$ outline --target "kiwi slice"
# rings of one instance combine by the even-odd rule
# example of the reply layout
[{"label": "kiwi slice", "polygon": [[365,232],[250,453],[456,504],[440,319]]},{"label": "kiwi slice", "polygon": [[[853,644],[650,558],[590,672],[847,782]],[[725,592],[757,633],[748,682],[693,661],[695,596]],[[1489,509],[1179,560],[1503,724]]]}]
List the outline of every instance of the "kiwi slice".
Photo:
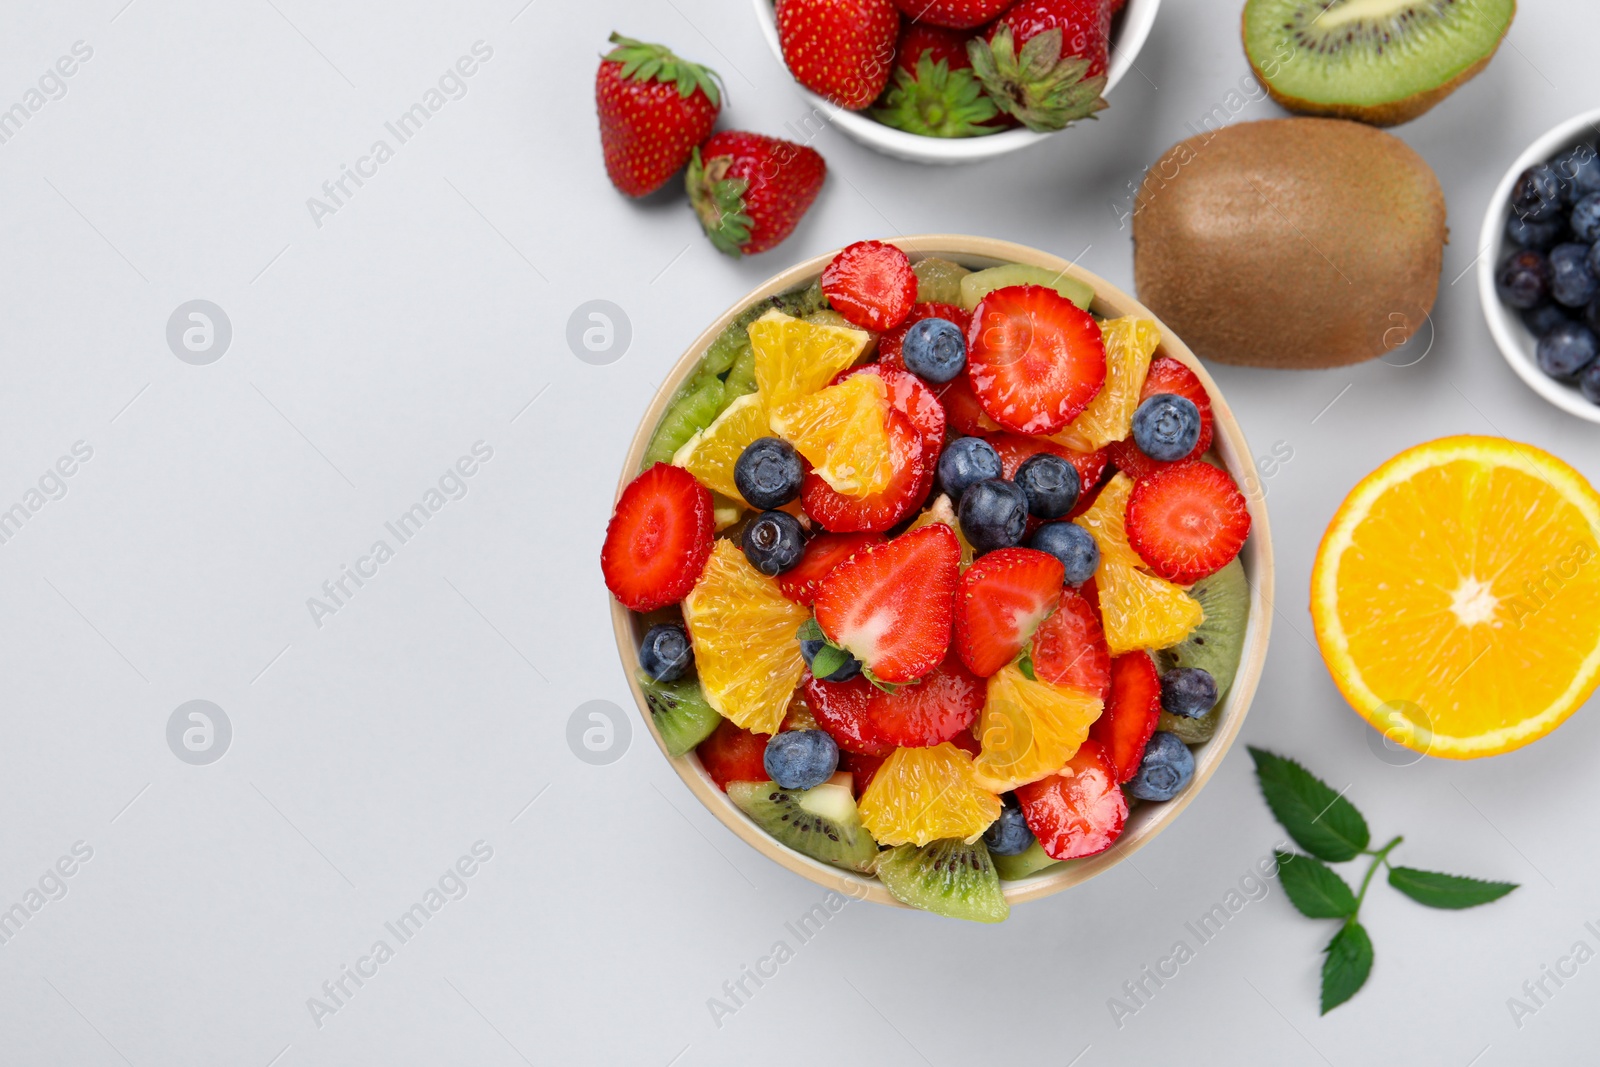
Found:
[{"label": "kiwi slice", "polygon": [[1277,102],[1298,113],[1349,118],[1384,126],[1409,121],[1432,107],[1489,63],[1513,18],[1516,0],[1263,0],[1247,0],[1242,18],[1245,51],[1257,75]]},{"label": "kiwi slice", "polygon": [[1187,744],[1200,744],[1210,739],[1220,719],[1222,707],[1239,667],[1248,616],[1250,591],[1242,563],[1236,558],[1216,573],[1195,583],[1187,592],[1202,604],[1204,619],[1183,642],[1159,653],[1162,668],[1197,667],[1207,670],[1216,682],[1219,696],[1218,704],[1205,715],[1198,718],[1187,718],[1162,711],[1157,729],[1172,732]]},{"label": "kiwi slice", "polygon": [[940,839],[925,846],[901,845],[879,855],[876,867],[878,877],[890,894],[902,903],[948,917],[990,923],[1003,921],[1009,913],[1009,906],[1003,895],[993,859],[981,839],[970,844],[958,839]]},{"label": "kiwi slice", "polygon": [[1009,881],[1021,879],[1062,862],[1054,859],[1046,853],[1038,841],[1034,840],[1023,852],[1010,856],[991,855],[992,860],[1000,879]]},{"label": "kiwi slice", "polygon": [[913,271],[918,279],[917,301],[924,303],[940,303],[959,305],[961,301],[960,280],[973,272],[952,261],[937,257],[927,257],[913,265]]},{"label": "kiwi slice", "polygon": [[1038,285],[1053,289],[1080,308],[1087,310],[1094,297],[1093,289],[1088,284],[1053,270],[1021,264],[1008,264],[971,273],[961,278],[959,305],[966,310],[971,311],[986,294],[1000,288],[1021,285]]},{"label": "kiwi slice", "polygon": [[676,451],[693,436],[711,424],[726,405],[726,388],[722,380],[714,376],[708,376],[696,382],[692,381],[682,389],[669,406],[655,429],[642,461],[642,467],[648,467],[660,462],[669,462]]},{"label": "kiwi slice", "polygon": [[683,756],[713,733],[723,717],[707,703],[696,678],[691,678],[669,683],[657,682],[641,671],[639,680],[655,724],[671,756]]},{"label": "kiwi slice", "polygon": [[730,782],[727,788],[728,797],[759,826],[779,842],[817,860],[843,869],[867,872],[878,854],[878,847],[860,821],[852,791],[846,780],[831,780],[808,790],[786,790],[771,782]]}]

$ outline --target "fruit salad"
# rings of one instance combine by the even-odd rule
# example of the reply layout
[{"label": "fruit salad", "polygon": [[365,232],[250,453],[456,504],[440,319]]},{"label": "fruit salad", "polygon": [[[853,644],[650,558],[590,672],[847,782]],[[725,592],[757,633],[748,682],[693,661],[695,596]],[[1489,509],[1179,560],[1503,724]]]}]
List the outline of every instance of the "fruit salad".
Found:
[{"label": "fruit salad", "polygon": [[1158,323],[1134,316],[1102,319],[1089,312],[1093,290],[1063,273],[1015,263],[974,271],[941,257],[913,261],[894,245],[868,240],[844,248],[808,288],[759,301],[734,317],[675,395],[647,445],[642,472],[621,492],[600,556],[606,584],[619,603],[641,615],[640,682],[660,742],[673,757],[691,758],[762,831],[813,860],[879,879],[894,899],[947,916],[993,923],[1009,911],[1001,884],[1113,848],[1134,805],[1168,801],[1191,784],[1195,746],[1211,738],[1240,660],[1250,598],[1239,554],[1252,522],[1243,494],[1213,453],[1212,398],[1189,367],[1160,351]]}]

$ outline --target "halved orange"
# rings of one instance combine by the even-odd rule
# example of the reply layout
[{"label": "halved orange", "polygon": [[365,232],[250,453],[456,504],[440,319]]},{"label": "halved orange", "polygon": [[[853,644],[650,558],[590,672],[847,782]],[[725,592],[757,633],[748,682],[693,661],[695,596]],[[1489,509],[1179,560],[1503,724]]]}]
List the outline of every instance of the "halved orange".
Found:
[{"label": "halved orange", "polygon": [[867,496],[884,491],[894,474],[888,426],[889,404],[884,378],[874,374],[861,374],[808,395],[771,408],[769,414],[771,429],[794,446],[811,464],[816,474],[837,492],[849,496]]},{"label": "halved orange", "polygon": [[988,679],[985,704],[977,724],[982,749],[973,766],[980,786],[999,794],[1057,772],[1071,759],[1088,735],[1091,726],[1104,710],[1098,695],[1070,687],[1059,686],[1027,677],[1016,663],[1005,666]]},{"label": "halved orange", "polygon": [[1334,680],[1352,707],[1388,738],[1425,754],[1461,759],[1498,754],[1526,745],[1556,728],[1593,693],[1600,678],[1600,495],[1571,466],[1533,446],[1492,437],[1454,436],[1419,445],[1397,455],[1358,484],[1339,508],[1321,543],[1312,573],[1311,607],[1318,644]]},{"label": "halved orange", "polygon": [[941,838],[976,840],[1001,813],[1001,799],[977,784],[970,755],[947,741],[934,747],[897,749],[881,764],[860,800],[859,811],[862,823],[880,845],[914,844],[920,846]]}]

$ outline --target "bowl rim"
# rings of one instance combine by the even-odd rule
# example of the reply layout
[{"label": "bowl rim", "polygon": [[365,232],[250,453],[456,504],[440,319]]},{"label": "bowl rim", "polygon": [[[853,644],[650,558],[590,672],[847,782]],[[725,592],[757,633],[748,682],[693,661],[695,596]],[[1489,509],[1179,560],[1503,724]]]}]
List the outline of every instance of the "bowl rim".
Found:
[{"label": "bowl rim", "polygon": [[[1161,334],[1160,351],[1181,361],[1197,374],[1212,399],[1215,448],[1244,491],[1253,526],[1241,557],[1251,591],[1250,613],[1238,672],[1225,703],[1216,734],[1196,750],[1194,778],[1174,800],[1137,807],[1117,844],[1102,854],[1057,865],[1019,880],[1001,882],[1005,899],[1013,905],[1051,895],[1103,873],[1140,849],[1168,827],[1209,781],[1239,734],[1254,697],[1264,665],[1274,608],[1274,563],[1265,498],[1245,436],[1215,381],[1191,350],[1148,309],[1120,288],[1058,256],[1024,245],[992,238],[950,234],[929,234],[887,239],[916,259],[937,254],[976,264],[1022,263],[1055,270],[1091,285],[1096,295],[1090,309],[1105,317],[1134,314],[1156,321]],[[742,813],[702,769],[692,753],[677,758],[668,755],[638,682],[638,617],[608,595],[617,648],[635,704],[649,734],[690,792],[730,831],[761,854],[818,885],[857,898],[902,908],[878,880],[823,864],[780,844]],[[679,357],[642,416],[626,455],[613,502],[636,476],[650,437],[681,382],[687,379],[710,343],[740,311],[756,300],[795,289],[815,279],[838,252],[836,248],[793,265],[755,288],[716,318]]]},{"label": "bowl rim", "polygon": [[[784,62],[775,21],[773,0],[752,0],[762,35],[783,72],[803,99],[855,140],[895,157],[919,162],[951,164],[988,160],[1038,144],[1061,131],[1042,133],[1020,128],[982,137],[950,138],[927,137],[888,127],[859,112],[847,110],[810,91],[793,78]],[[1127,0],[1112,33],[1106,85],[1101,94],[1106,97],[1133,67],[1153,27],[1162,0]]]},{"label": "bowl rim", "polygon": [[1600,405],[1589,401],[1574,387],[1547,376],[1538,366],[1533,356],[1534,338],[1514,311],[1500,303],[1493,278],[1508,244],[1504,229],[1510,216],[1509,198],[1512,186],[1523,171],[1586,139],[1600,139],[1600,107],[1571,117],[1539,136],[1520,154],[1498,182],[1487,207],[1479,242],[1481,252],[1477,265],[1479,295],[1486,323],[1499,351],[1514,372],[1535,392],[1553,405],[1581,419],[1600,425]]}]

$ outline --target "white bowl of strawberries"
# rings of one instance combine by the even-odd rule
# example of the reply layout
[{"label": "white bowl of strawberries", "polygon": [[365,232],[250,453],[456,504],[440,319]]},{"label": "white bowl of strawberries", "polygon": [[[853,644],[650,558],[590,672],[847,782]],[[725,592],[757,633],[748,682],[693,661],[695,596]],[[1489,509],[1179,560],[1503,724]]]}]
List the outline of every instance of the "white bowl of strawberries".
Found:
[{"label": "white bowl of strawberries", "polygon": [[1161,0],[751,0],[768,45],[796,79],[814,111],[801,123],[807,139],[832,122],[854,139],[890,156],[921,163],[952,164],[985,160],[1035,145],[1057,130],[1106,108],[1105,96],[1132,68],[1154,22]]},{"label": "white bowl of strawberries", "polygon": [[634,434],[600,555],[620,655],[646,726],[689,789],[736,835],[783,866],[841,894],[982,922],[1002,921],[1012,904],[1058,891],[1110,868],[1164,829],[1210,777],[1239,731],[1265,660],[1274,576],[1264,503],[1244,438],[1215,385],[1187,348],[1129,295],[1054,256],[1005,241],[938,235],[858,243],[782,272],[723,315],[683,354]]}]

